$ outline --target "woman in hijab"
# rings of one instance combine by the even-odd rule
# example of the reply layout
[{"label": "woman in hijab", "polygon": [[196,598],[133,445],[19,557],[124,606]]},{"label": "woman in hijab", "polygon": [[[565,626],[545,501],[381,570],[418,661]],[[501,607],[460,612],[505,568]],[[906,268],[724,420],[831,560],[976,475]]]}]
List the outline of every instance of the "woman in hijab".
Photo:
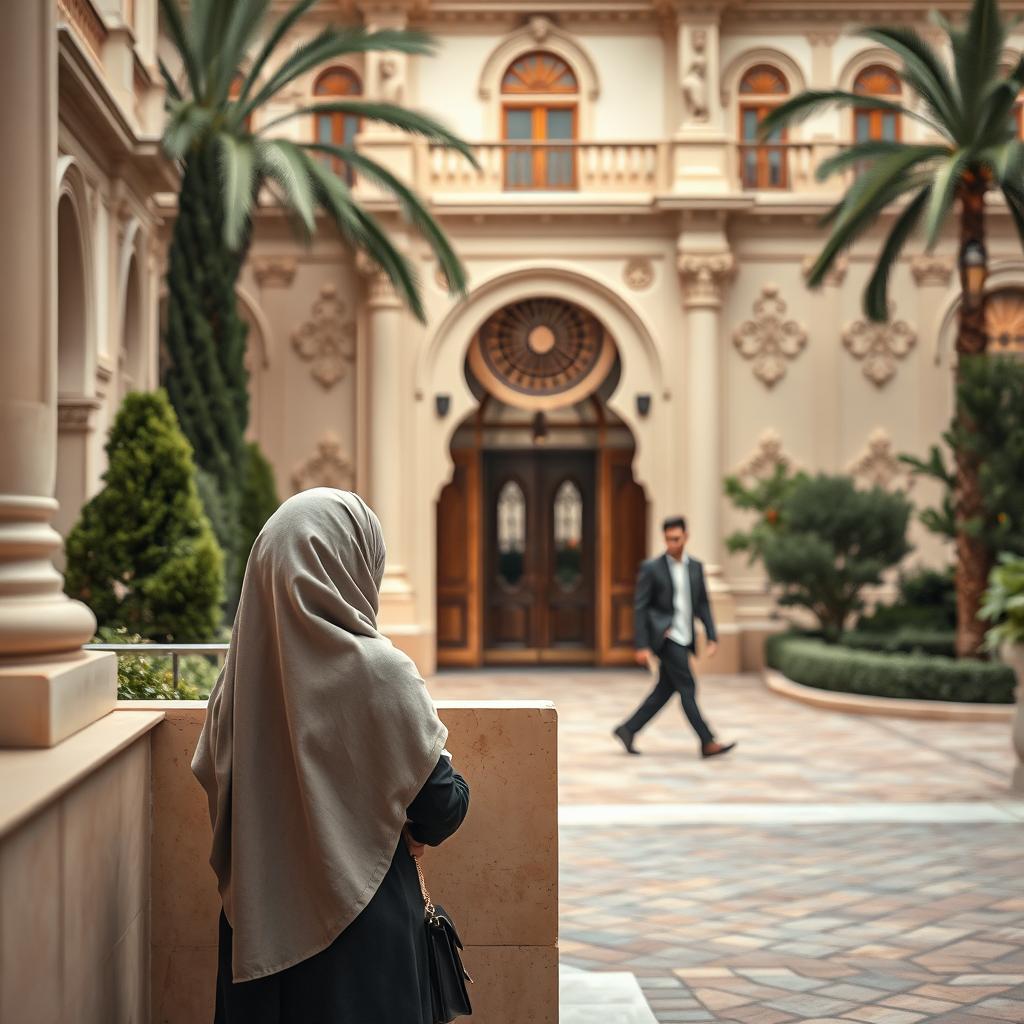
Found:
[{"label": "woman in hijab", "polygon": [[468,809],[468,788],[443,749],[448,735],[412,662],[376,629],[376,617],[385,553],[379,520],[358,495],[319,487],[289,498],[266,523],[250,553],[226,662],[213,692],[192,768],[208,795],[213,831],[212,861],[222,898],[215,1024],[432,1024],[423,903],[414,858],[424,844],[438,845],[458,829]]}]

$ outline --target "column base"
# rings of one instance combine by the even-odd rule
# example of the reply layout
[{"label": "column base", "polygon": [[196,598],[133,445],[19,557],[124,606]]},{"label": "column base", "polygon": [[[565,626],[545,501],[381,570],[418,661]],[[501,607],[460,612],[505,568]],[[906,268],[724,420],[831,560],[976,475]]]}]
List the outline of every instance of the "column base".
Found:
[{"label": "column base", "polygon": [[42,748],[55,746],[67,737],[101,718],[114,709],[117,690],[117,657],[112,652],[77,652],[61,657],[51,657],[13,662],[0,662],[0,705],[5,710],[0,722],[0,747],[23,747]]}]

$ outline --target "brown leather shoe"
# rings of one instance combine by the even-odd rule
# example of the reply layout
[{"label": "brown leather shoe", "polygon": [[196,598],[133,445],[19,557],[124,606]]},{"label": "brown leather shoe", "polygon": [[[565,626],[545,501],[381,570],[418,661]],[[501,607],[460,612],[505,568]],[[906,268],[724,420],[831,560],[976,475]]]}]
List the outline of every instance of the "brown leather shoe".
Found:
[{"label": "brown leather shoe", "polygon": [[703,758],[707,758],[724,754],[729,752],[736,746],[735,742],[727,744],[722,744],[715,741],[702,746],[701,753]]}]

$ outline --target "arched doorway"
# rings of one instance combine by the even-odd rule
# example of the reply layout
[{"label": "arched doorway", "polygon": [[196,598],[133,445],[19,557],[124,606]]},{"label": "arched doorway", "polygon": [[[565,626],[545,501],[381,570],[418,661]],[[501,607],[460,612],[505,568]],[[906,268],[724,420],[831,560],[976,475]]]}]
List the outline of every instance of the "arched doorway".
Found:
[{"label": "arched doorway", "polygon": [[632,591],[636,568],[646,549],[646,501],[632,474],[634,443],[630,429],[607,407],[621,370],[615,342],[595,316],[566,300],[541,297],[506,305],[487,319],[472,340],[466,362],[466,377],[478,406],[456,429],[451,444],[454,476],[441,493],[437,510],[437,650],[440,665],[515,664],[613,664],[628,660],[632,647]]}]

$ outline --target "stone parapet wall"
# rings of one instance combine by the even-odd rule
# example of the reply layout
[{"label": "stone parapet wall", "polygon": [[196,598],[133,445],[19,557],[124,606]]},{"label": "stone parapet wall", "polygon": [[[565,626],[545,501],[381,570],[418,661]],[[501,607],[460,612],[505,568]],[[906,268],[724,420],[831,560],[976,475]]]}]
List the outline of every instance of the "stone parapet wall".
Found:
[{"label": "stone parapet wall", "polygon": [[[551,704],[520,702],[456,702],[439,705],[439,713],[451,731],[448,746],[472,790],[470,814],[457,836],[425,856],[424,869],[433,895],[452,913],[466,946],[465,961],[476,982],[472,991],[478,1024],[552,1024],[558,1020],[557,880],[557,775],[556,712]],[[153,731],[152,949],[151,974],[153,1024],[190,1024],[211,1017],[216,966],[216,929],[219,906],[215,880],[207,862],[211,837],[205,796],[191,774],[190,762],[206,712],[204,702],[159,703],[166,719]],[[120,706],[144,710],[158,705],[132,702]]]}]

